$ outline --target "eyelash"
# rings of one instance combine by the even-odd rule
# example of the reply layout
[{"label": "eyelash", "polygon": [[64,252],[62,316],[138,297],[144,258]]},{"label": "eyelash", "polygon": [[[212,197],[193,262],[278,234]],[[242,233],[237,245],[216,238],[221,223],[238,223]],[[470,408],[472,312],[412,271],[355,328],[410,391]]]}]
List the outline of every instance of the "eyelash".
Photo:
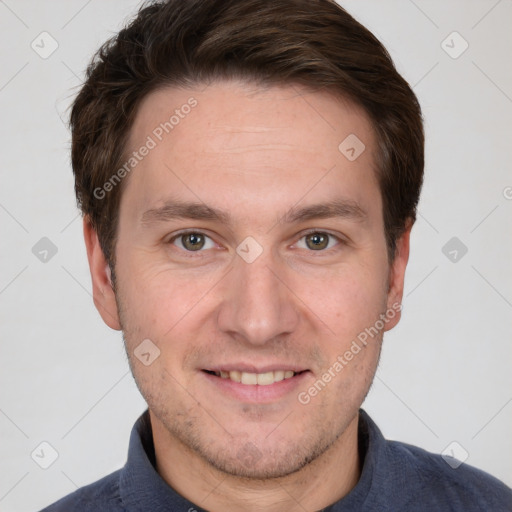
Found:
[{"label": "eyelash", "polygon": [[[314,234],[318,234],[327,235],[330,239],[334,239],[337,242],[335,247],[342,245],[345,243],[343,239],[327,231],[315,229],[311,229],[302,234],[302,235],[296,243],[303,239],[309,235]],[[324,253],[332,251],[334,247],[332,247],[327,249],[315,251],[309,249],[309,252],[314,253]]]},{"label": "eyelash", "polygon": [[[310,229],[302,234],[295,244],[309,235],[316,234],[320,234],[327,235],[331,239],[333,239],[337,242],[335,247],[339,245],[343,245],[347,242],[340,237],[333,234],[328,231],[315,229]],[[168,244],[174,245],[174,242],[179,239],[179,238],[189,234],[198,234],[203,236],[213,241],[212,237],[200,230],[189,229],[178,233],[168,240]],[[197,251],[188,251],[188,250],[179,248],[182,252],[187,253],[190,255],[196,253],[201,253],[205,251],[205,249],[200,249]],[[330,248],[316,251],[310,250],[307,252],[316,253],[314,252],[323,253],[329,252],[335,248],[332,247]]]}]

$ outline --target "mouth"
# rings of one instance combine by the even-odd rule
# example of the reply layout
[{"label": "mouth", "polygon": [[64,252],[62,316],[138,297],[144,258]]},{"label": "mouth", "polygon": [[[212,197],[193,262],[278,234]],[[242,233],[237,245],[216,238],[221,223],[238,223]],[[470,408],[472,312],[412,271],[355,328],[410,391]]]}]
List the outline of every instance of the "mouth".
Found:
[{"label": "mouth", "polygon": [[229,365],[219,366],[203,369],[199,373],[204,376],[206,385],[207,393],[213,392],[216,399],[221,395],[236,403],[267,405],[283,401],[292,401],[298,391],[304,388],[311,379],[312,372],[297,366],[274,364],[258,367],[242,363]]},{"label": "mouth", "polygon": [[204,372],[213,376],[250,386],[267,386],[286,380],[290,379],[296,376],[307,372],[307,370],[300,371],[284,370],[279,370],[269,371],[262,373],[254,373],[238,370],[233,370],[229,371],[225,370],[213,371],[215,370],[201,370]]}]

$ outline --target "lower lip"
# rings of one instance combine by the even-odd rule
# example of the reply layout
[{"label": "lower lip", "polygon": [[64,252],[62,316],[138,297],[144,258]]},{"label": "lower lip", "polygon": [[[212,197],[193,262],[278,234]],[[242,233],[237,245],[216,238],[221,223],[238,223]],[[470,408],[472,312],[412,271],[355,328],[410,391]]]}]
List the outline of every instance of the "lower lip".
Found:
[{"label": "lower lip", "polygon": [[236,382],[228,378],[223,378],[201,371],[200,373],[212,384],[218,389],[229,396],[239,401],[250,403],[270,403],[276,401],[285,397],[293,392],[304,388],[304,383],[308,376],[309,371],[305,371],[290,378],[268,385],[248,385]]}]

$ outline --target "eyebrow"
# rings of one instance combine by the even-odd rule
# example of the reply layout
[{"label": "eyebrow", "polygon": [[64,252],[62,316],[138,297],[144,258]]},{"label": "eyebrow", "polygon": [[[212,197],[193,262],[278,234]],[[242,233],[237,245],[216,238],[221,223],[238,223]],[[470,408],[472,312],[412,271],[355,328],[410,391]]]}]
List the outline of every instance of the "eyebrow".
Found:
[{"label": "eyebrow", "polygon": [[[230,224],[230,215],[223,211],[198,202],[185,202],[170,200],[160,207],[147,210],[143,213],[141,221],[143,225],[147,225],[179,219],[207,220],[226,224]],[[363,221],[367,218],[367,214],[356,201],[342,199],[301,207],[296,205],[291,208],[278,220],[278,224],[289,224],[318,219],[337,218],[342,218],[355,221]]]},{"label": "eyebrow", "polygon": [[163,206],[147,210],[142,216],[142,224],[150,224],[158,222],[164,222],[172,220],[184,218],[198,220],[206,220],[215,221],[227,224],[229,223],[229,215],[222,211],[208,206],[202,203],[194,202],[167,201]]},{"label": "eyebrow", "polygon": [[357,221],[363,221],[367,218],[367,214],[356,201],[343,199],[331,201],[326,203],[316,204],[304,207],[293,206],[280,220],[281,223],[294,223],[316,219],[341,218]]}]

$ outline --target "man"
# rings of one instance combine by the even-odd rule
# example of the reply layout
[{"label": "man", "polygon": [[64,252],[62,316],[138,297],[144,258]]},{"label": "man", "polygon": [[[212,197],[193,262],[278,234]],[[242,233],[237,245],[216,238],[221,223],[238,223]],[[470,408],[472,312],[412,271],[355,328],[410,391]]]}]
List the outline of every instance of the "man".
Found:
[{"label": "man", "polygon": [[134,425],[126,467],[48,507],[47,511],[299,511],[512,510],[512,491],[493,477],[466,465],[453,470],[441,457],[401,443],[385,441],[375,424],[361,408],[378,365],[383,333],[398,324],[412,228],[423,176],[423,133],[420,109],[412,90],[396,71],[387,52],[373,35],[331,0],[172,0],[143,7],[131,24],[103,46],[91,64],[71,114],[73,167],[78,201],[84,215],[84,232],[96,306],[106,325],[122,331],[132,371],[149,409]]}]

